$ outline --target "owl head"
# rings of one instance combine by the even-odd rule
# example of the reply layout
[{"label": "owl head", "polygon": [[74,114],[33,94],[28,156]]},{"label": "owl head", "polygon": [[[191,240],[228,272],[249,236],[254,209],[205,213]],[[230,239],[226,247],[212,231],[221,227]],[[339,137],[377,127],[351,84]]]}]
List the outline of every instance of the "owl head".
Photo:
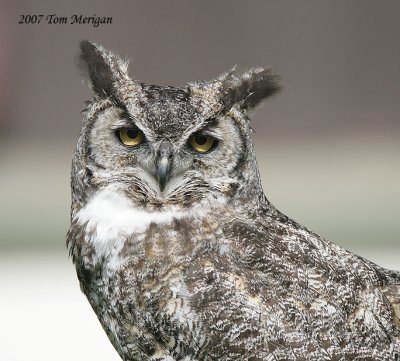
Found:
[{"label": "owl head", "polygon": [[137,206],[149,209],[158,209],[175,205],[187,207],[203,202],[216,201],[222,197],[232,199],[243,193],[256,193],[260,185],[247,113],[267,97],[277,92],[279,88],[277,75],[269,68],[255,68],[239,73],[234,69],[210,81],[197,81],[182,87],[148,85],[136,81],[128,75],[128,64],[115,54],[92,42],[82,41],[80,45],[80,61],[94,93],[94,97],[85,104],[83,125],[73,160],[72,179],[73,201],[72,212],[82,207],[95,192],[106,187],[112,187],[117,192],[121,192]]}]

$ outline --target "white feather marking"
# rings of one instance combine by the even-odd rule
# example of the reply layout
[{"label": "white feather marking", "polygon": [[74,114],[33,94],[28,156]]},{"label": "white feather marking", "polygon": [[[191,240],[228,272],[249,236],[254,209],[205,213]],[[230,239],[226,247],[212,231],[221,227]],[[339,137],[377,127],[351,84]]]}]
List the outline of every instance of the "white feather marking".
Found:
[{"label": "white feather marking", "polygon": [[229,254],[231,251],[231,247],[230,245],[226,243],[223,243],[219,245],[219,253],[221,256],[227,254]]},{"label": "white feather marking", "polygon": [[[206,213],[210,211],[210,205],[209,201],[205,201],[187,210],[178,209],[178,207],[171,207],[167,210],[150,212],[143,209],[136,208],[132,202],[126,197],[122,193],[118,186],[109,186],[98,192],[94,196],[77,214],[75,218],[80,225],[86,225],[86,232],[89,235],[87,241],[94,245],[95,252],[98,257],[113,255],[117,255],[121,250],[128,235],[136,233],[142,233],[146,231],[150,224],[154,223],[159,225],[171,223],[175,219],[204,217]],[[119,268],[119,261],[114,265],[111,258],[109,264],[110,268]],[[218,202],[218,205],[225,203],[225,198],[220,201],[215,202],[214,207]],[[114,257],[116,262],[118,258]]]},{"label": "white feather marking", "polygon": [[173,319],[188,326],[189,330],[193,331],[195,323],[199,324],[200,321],[196,312],[192,309],[189,301],[194,295],[189,291],[184,282],[179,282],[179,281],[169,287],[172,292],[172,300],[176,300],[174,309],[171,302],[167,307],[167,312],[173,310],[173,314],[170,314]]}]

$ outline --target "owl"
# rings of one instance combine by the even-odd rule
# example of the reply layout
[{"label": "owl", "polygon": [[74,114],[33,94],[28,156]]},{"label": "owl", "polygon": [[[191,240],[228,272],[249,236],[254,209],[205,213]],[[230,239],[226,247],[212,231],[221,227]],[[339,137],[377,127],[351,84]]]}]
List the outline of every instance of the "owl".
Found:
[{"label": "owl", "polygon": [[82,289],[114,347],[124,361],[184,361],[341,360],[400,360],[400,272],[387,270],[328,241],[283,214],[270,203],[262,190],[248,115],[259,103],[279,90],[278,77],[271,68],[253,68],[246,71],[231,70],[212,80],[192,82],[183,87],[147,85],[134,80],[128,74],[127,63],[115,54],[92,42],[84,41],[80,44],[80,58],[95,96],[86,103],[82,129],[73,158],[71,224],[67,237],[67,242]]}]

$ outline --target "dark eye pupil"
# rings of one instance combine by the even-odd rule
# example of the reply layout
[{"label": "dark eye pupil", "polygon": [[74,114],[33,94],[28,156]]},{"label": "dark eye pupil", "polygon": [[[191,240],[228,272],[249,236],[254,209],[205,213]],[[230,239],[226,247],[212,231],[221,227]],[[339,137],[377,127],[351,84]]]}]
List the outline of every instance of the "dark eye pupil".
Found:
[{"label": "dark eye pupil", "polygon": [[207,139],[207,137],[202,135],[196,135],[195,138],[196,143],[200,145],[202,145],[206,143]]},{"label": "dark eye pupil", "polygon": [[129,129],[128,131],[127,129],[127,134],[129,138],[134,139],[139,135],[139,133],[137,129]]}]

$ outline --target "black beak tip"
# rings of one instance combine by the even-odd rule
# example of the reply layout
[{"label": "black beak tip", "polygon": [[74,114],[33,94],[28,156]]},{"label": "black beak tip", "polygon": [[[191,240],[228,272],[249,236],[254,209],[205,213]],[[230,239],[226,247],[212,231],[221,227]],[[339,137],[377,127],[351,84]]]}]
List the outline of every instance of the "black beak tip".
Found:
[{"label": "black beak tip", "polygon": [[169,172],[170,168],[168,163],[164,162],[164,163],[159,165],[158,170],[158,181],[161,193],[162,192],[163,192],[166,186],[167,182],[169,178]]},{"label": "black beak tip", "polygon": [[169,178],[171,169],[171,153],[170,144],[168,143],[163,143],[160,148],[160,153],[157,158],[157,166],[158,180],[160,191],[163,192],[165,188]]},{"label": "black beak tip", "polygon": [[166,184],[166,180],[165,176],[164,178],[159,177],[158,181],[159,183],[161,193],[162,192],[164,191]]}]

